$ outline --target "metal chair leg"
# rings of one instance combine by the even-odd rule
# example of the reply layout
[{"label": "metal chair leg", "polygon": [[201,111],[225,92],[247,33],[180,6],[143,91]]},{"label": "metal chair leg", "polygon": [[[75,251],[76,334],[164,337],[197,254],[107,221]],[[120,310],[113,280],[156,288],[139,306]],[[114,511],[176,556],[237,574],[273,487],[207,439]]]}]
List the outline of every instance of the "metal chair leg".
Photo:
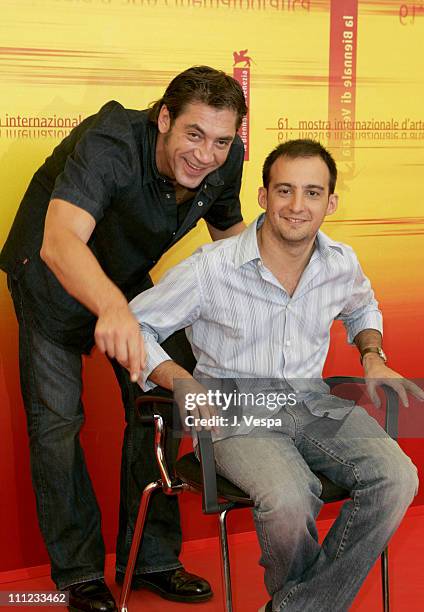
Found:
[{"label": "metal chair leg", "polygon": [[225,608],[226,612],[233,612],[232,601],[231,576],[230,571],[230,565],[226,520],[228,510],[224,510],[219,515],[220,544],[222,580],[224,589],[225,603]]},{"label": "metal chair leg", "polygon": [[124,580],[121,592],[119,607],[120,612],[128,612],[127,603],[130,591],[132,579],[143,530],[151,495],[154,491],[162,488],[162,484],[160,480],[147,485],[143,491],[134,531],[133,537],[129,554]]},{"label": "metal chair leg", "polygon": [[388,547],[381,553],[381,568],[382,586],[383,604],[383,608],[384,612],[389,612],[390,608],[389,593],[389,582],[388,559]]}]

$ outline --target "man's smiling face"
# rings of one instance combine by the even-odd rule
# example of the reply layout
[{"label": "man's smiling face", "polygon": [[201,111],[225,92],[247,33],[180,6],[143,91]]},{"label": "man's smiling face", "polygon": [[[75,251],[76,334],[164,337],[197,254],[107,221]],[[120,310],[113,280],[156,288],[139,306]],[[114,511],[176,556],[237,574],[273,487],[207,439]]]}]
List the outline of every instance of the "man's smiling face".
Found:
[{"label": "man's smiling face", "polygon": [[188,104],[183,111],[172,123],[167,107],[163,105],[158,118],[158,128],[159,132],[156,150],[156,161],[159,172],[173,180],[178,184],[189,189],[196,189],[206,176],[224,164],[227,158],[232,143],[236,134],[236,113],[232,110],[215,108],[199,102]]},{"label": "man's smiling face", "polygon": [[270,179],[268,188],[263,187],[259,189],[258,198],[260,206],[266,210],[266,217],[264,222],[275,238],[286,243],[297,244],[312,242],[324,220],[325,216],[334,213],[337,207],[337,196],[329,193],[329,171],[327,165],[319,156],[290,158],[282,156],[276,159],[270,170]]}]

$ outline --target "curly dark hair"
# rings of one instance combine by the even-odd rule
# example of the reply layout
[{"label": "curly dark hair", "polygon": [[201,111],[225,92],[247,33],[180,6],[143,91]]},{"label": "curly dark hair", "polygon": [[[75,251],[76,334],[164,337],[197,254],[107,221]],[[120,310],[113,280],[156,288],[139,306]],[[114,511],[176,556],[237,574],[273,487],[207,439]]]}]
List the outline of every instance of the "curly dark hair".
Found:
[{"label": "curly dark hair", "polygon": [[148,116],[151,122],[157,123],[160,110],[165,104],[170,114],[172,122],[184,111],[186,104],[200,102],[218,109],[231,109],[237,114],[236,128],[239,128],[248,110],[241,85],[235,79],[224,72],[207,66],[193,66],[176,76],[169,84],[163,96],[151,105]]}]

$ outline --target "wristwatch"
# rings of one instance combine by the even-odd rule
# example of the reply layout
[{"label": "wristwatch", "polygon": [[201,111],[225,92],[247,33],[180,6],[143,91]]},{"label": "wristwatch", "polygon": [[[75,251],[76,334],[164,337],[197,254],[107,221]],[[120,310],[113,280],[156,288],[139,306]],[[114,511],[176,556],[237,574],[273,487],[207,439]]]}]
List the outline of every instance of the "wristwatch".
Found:
[{"label": "wristwatch", "polygon": [[382,348],[380,347],[368,347],[364,349],[363,349],[361,353],[360,360],[361,364],[363,363],[363,359],[366,354],[369,353],[376,353],[384,362],[385,364],[387,361],[387,357]]}]

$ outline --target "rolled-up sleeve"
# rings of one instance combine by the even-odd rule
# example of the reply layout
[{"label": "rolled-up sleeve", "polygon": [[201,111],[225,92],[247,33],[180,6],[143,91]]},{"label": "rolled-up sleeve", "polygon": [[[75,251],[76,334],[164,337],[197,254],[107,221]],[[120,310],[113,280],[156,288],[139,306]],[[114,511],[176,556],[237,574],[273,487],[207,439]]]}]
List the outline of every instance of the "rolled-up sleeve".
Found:
[{"label": "rolled-up sleeve", "polygon": [[355,277],[353,282],[351,294],[341,313],[337,318],[342,320],[347,332],[348,342],[352,344],[357,334],[366,329],[374,329],[383,334],[383,318],[369,280],[364,274],[358,261],[356,259],[356,270]]},{"label": "rolled-up sleeve", "polygon": [[196,264],[199,254],[195,254],[168,271],[157,285],[140,294],[130,302],[130,307],[139,322],[144,339],[147,356],[146,366],[138,382],[145,392],[157,386],[147,379],[155,368],[163,362],[172,359],[159,345],[175,332],[189,326],[199,317],[201,305],[201,291]]}]

